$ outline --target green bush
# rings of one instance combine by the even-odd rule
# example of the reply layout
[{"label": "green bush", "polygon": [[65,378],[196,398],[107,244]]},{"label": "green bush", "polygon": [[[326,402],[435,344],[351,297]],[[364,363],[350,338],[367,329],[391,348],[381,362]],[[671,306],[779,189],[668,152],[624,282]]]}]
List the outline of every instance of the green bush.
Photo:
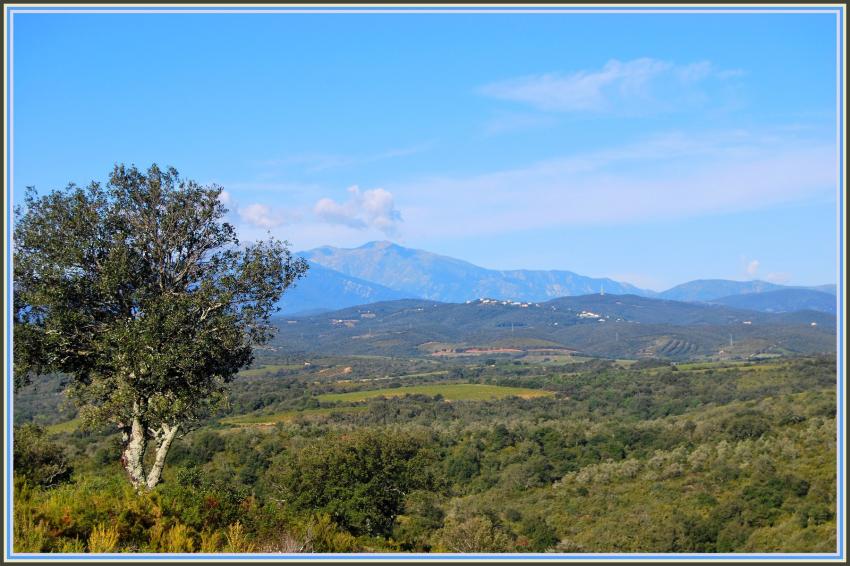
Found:
[{"label": "green bush", "polygon": [[427,470],[430,464],[421,439],[407,435],[368,430],[325,438],[308,444],[295,454],[287,453],[268,471],[272,477],[270,483],[278,486],[277,498],[286,499],[296,510],[326,512],[335,522],[357,534],[390,535],[395,517],[402,511],[405,494],[416,489],[427,489],[433,483]]},{"label": "green bush", "polygon": [[14,428],[13,459],[15,475],[37,485],[48,487],[57,485],[68,480],[71,476],[72,470],[64,450],[61,446],[49,440],[43,428],[33,424],[27,424]]},{"label": "green bush", "polygon": [[522,520],[520,527],[520,534],[527,539],[529,550],[536,552],[542,552],[556,545],[559,541],[556,530],[551,526],[541,517],[533,517]]}]

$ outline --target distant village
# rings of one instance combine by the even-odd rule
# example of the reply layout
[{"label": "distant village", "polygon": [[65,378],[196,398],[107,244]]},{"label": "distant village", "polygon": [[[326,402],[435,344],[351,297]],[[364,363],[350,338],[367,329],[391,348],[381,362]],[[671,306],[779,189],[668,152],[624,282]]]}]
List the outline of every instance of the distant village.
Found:
[{"label": "distant village", "polygon": [[540,307],[541,305],[537,303],[531,303],[521,302],[506,300],[500,300],[488,298],[478,298],[480,299],[466,301],[466,304],[492,304],[494,305],[499,304],[507,306],[516,306],[522,308],[536,307]]}]

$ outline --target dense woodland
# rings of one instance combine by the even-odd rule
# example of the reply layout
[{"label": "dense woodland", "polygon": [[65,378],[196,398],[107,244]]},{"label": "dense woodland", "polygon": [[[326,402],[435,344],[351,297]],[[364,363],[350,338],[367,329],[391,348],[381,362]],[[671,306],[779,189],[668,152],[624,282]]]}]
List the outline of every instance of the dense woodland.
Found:
[{"label": "dense woodland", "polygon": [[[120,440],[117,430],[84,428],[73,407],[64,401],[62,375],[41,376],[15,395],[15,552],[723,552],[834,552],[836,547],[836,360],[832,356],[676,364],[661,360],[527,359],[504,356],[452,359],[364,357],[309,357],[266,350],[233,383],[229,404],[174,442],[161,484],[149,492],[135,492],[115,456]],[[480,391],[501,391],[505,396],[474,398]],[[419,393],[404,395],[414,385]]]}]

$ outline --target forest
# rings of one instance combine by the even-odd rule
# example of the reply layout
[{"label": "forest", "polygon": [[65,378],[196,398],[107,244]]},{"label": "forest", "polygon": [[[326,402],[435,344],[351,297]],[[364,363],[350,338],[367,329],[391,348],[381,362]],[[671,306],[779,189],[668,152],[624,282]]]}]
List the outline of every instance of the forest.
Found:
[{"label": "forest", "polygon": [[14,547],[16,552],[214,552],[218,553],[363,552],[558,552],[833,552],[836,547],[836,359],[828,356],[680,363],[657,359],[615,360],[564,357],[525,359],[507,355],[454,359],[318,356],[264,350],[232,383],[229,402],[175,440],[158,486],[145,492],[134,490],[116,457],[122,439],[114,426],[87,426],[64,396],[63,374],[41,375],[17,392],[15,403],[14,488]]}]

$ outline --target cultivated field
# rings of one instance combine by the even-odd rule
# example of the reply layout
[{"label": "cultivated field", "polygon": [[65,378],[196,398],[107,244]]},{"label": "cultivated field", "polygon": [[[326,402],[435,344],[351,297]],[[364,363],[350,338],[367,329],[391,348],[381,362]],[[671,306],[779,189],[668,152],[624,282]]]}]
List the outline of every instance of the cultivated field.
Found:
[{"label": "cultivated field", "polygon": [[318,400],[324,402],[357,402],[380,397],[397,397],[407,395],[425,395],[432,396],[441,395],[447,401],[480,400],[489,400],[515,396],[525,398],[552,396],[553,392],[536,389],[476,384],[429,384],[414,386],[319,395]]}]

